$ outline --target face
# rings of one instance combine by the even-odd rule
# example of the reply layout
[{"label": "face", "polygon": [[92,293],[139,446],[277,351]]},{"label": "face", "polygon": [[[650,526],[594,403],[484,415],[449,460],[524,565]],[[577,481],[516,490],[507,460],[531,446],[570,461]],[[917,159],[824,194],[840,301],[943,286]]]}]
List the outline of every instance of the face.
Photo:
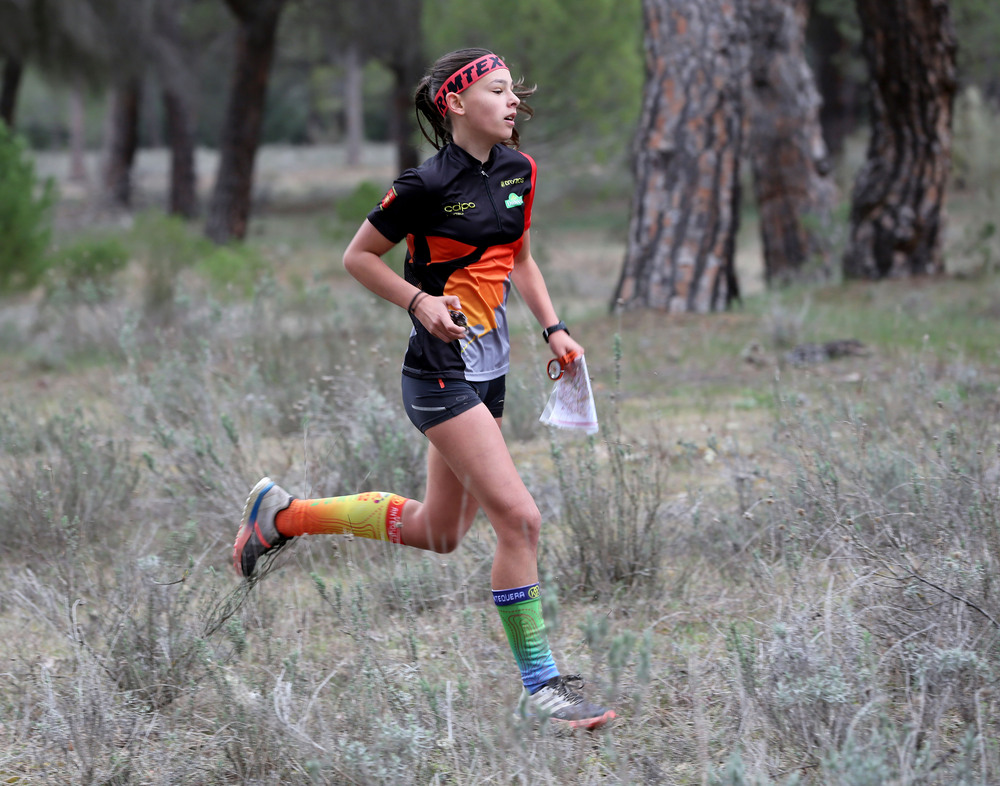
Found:
[{"label": "face", "polygon": [[488,74],[459,94],[449,94],[450,104],[453,124],[461,126],[464,131],[490,143],[507,141],[514,129],[517,110],[520,100],[514,93],[510,72],[505,69],[498,69]]}]

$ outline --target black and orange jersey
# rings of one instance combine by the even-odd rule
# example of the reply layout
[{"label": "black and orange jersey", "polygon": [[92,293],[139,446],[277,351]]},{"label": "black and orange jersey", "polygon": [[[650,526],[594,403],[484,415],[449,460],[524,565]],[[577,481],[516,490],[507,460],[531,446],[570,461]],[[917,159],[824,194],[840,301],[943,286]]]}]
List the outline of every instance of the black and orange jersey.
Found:
[{"label": "black and orange jersey", "polygon": [[514,261],[530,223],[536,173],[535,163],[529,156],[499,144],[493,147],[488,162],[482,163],[455,144],[449,144],[420,166],[402,173],[379,205],[367,217],[377,230],[393,243],[406,239],[405,279],[431,295],[457,295],[470,327],[466,338],[449,343],[432,336],[415,317],[402,373],[424,378],[459,378],[474,381],[492,380],[508,372],[510,348],[506,309]]}]

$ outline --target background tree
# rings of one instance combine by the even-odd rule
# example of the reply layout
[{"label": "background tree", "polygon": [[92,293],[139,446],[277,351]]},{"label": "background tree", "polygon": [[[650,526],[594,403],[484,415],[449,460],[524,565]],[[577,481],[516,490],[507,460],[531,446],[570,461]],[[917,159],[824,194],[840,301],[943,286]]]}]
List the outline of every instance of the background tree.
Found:
[{"label": "background tree", "polygon": [[310,39],[319,25],[320,51],[313,55],[315,62],[339,66],[342,74],[344,132],[347,144],[346,163],[355,164],[360,160],[364,121],[363,70],[366,63],[376,61],[390,74],[391,84],[386,100],[387,129],[389,138],[395,143],[398,165],[402,169],[417,165],[422,158],[416,144],[418,136],[413,113],[413,91],[426,66],[423,39],[423,0],[389,0],[376,4],[361,0],[332,4],[318,0],[313,0],[297,7],[292,15],[296,38],[301,41]]},{"label": "background tree", "polygon": [[0,58],[4,62],[2,86],[0,90],[0,114],[10,127],[14,124],[18,95],[25,67],[31,64],[55,81],[97,83],[108,71],[108,53],[113,47],[107,36],[103,13],[110,0],[80,0],[73,2],[58,0],[0,0]]},{"label": "background tree", "polygon": [[189,9],[190,3],[176,0],[157,0],[155,11],[155,36],[153,42],[153,60],[161,86],[163,109],[171,162],[168,211],[172,214],[192,219],[197,213],[197,200],[195,158],[195,109],[197,93],[197,78],[193,63],[197,62],[197,55],[183,27],[182,13]]},{"label": "background tree", "polygon": [[[447,51],[464,46],[486,46],[507,59],[516,77],[539,86],[530,102],[537,112],[521,135],[528,150],[542,152],[546,158],[580,170],[590,161],[626,161],[639,111],[643,85],[641,0],[512,0],[505,5],[516,24],[497,25],[494,15],[481,3],[456,4],[448,0],[425,0],[425,23],[429,60]],[[543,175],[543,184],[555,175],[550,166]]]},{"label": "background tree", "polygon": [[804,49],[808,0],[749,0],[748,21],[751,41],[750,88],[748,93],[749,139],[747,154],[751,164],[763,246],[765,280],[770,284],[792,282],[807,273],[828,273],[832,216],[837,196],[832,174],[833,166],[827,151],[819,119],[820,98]]},{"label": "background tree", "polygon": [[739,293],[734,263],[735,240],[739,218],[739,165],[744,133],[743,84],[747,47],[742,3],[690,0],[644,0],[646,67],[646,82],[634,153],[635,186],[626,255],[613,302],[625,308],[647,307],[675,312],[705,312],[724,309]]},{"label": "background tree", "polygon": [[878,278],[943,273],[942,243],[945,218],[946,179],[950,168],[952,107],[956,88],[956,43],[947,0],[856,0],[863,33],[863,51],[870,70],[870,99],[871,133],[866,160],[855,181],[851,207],[849,244],[844,257],[844,274],[848,277]]},{"label": "background tree", "polygon": [[237,21],[235,61],[231,86],[220,141],[220,160],[206,225],[206,235],[217,243],[245,238],[251,203],[254,163],[259,144],[265,104],[279,21],[286,0],[225,0]]},{"label": "background tree", "polygon": [[102,180],[105,197],[111,205],[127,208],[131,205],[131,176],[134,162],[139,146],[139,127],[140,105],[142,98],[142,83],[140,77],[133,76],[127,79],[121,79],[111,93],[105,145]]},{"label": "background tree", "polygon": [[113,81],[109,101],[102,178],[104,196],[112,206],[124,208],[131,207],[132,189],[131,185],[133,165],[140,145],[140,114],[144,85],[148,70],[147,50],[153,37],[153,16],[155,0],[100,0],[100,24],[107,39],[116,42],[107,55]]}]

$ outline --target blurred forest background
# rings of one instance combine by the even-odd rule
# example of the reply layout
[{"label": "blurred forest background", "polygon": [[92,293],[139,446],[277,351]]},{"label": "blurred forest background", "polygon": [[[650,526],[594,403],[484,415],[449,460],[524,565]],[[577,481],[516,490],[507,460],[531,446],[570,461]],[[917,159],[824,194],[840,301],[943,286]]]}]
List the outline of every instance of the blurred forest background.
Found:
[{"label": "blurred forest background", "polygon": [[[963,785],[1000,783],[1000,267],[997,137],[1000,133],[1000,6],[990,0],[626,0],[386,0],[0,0],[0,536],[0,782],[30,784],[462,784]],[[455,554],[432,555],[339,538],[302,538],[282,553],[264,580],[243,583],[231,574],[231,545],[247,490],[265,472],[302,497],[381,489],[420,496],[425,444],[398,406],[399,362],[410,321],[348,278],[339,261],[349,237],[401,169],[429,154],[414,125],[411,89],[438,54],[463,46],[489,46],[538,89],[521,141],[540,166],[532,244],[559,311],[586,347],[602,431],[592,439],[541,427],[546,349],[524,305],[512,295],[512,361],[504,426],[514,456],[544,515],[541,558],[548,624],[557,660],[620,712],[615,729],[566,737],[511,717],[520,688],[487,592],[493,533],[482,520]]]}]

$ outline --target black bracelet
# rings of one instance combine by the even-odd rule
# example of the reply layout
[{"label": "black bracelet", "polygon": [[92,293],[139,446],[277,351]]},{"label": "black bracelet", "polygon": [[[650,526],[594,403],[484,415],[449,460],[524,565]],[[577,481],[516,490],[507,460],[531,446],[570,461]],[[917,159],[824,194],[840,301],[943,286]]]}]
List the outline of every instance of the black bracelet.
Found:
[{"label": "black bracelet", "polygon": [[565,331],[569,335],[570,333],[567,327],[563,321],[560,321],[555,324],[547,328],[542,331],[542,336],[546,343],[549,343],[549,338],[551,334],[560,330]]},{"label": "black bracelet", "polygon": [[407,310],[410,315],[414,315],[414,310],[418,300],[422,295],[427,295],[428,293],[422,290],[418,290],[411,300]]}]

